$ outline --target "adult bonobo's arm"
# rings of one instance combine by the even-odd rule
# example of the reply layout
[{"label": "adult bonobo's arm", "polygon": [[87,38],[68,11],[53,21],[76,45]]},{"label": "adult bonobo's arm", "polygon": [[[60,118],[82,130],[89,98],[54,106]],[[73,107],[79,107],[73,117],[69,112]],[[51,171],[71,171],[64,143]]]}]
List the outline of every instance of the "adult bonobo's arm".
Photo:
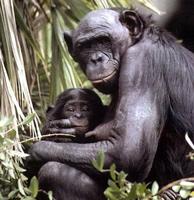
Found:
[{"label": "adult bonobo's arm", "polygon": [[[58,143],[46,141],[42,141],[38,142],[33,145],[32,146],[29,152],[32,160],[44,162],[51,161],[57,161],[63,163],[69,164],[73,166],[80,167],[78,168],[90,169],[94,170],[92,166],[92,160],[96,158],[97,154],[100,150],[104,151],[106,155],[105,166],[105,167],[109,167],[112,162],[114,161],[114,157],[118,159],[120,155],[116,156],[116,152],[118,152],[120,144],[117,142],[112,137],[112,140],[109,140],[100,142],[83,144],[73,143]],[[118,149],[116,147],[117,145]]]},{"label": "adult bonobo's arm", "polygon": [[[117,132],[122,135],[123,144],[121,149],[122,155],[121,166],[125,166],[130,180],[139,181],[145,180],[152,166],[162,129],[163,129],[166,119],[168,104],[167,92],[165,86],[161,80],[162,74],[151,81],[149,73],[149,64],[145,61],[147,60],[146,49],[153,47],[148,44],[140,41],[135,47],[130,47],[123,58],[122,68],[120,73],[119,88],[120,93],[118,99],[119,102],[116,110],[115,123]],[[161,93],[156,92],[161,90]],[[146,51],[142,51],[143,48]]]}]

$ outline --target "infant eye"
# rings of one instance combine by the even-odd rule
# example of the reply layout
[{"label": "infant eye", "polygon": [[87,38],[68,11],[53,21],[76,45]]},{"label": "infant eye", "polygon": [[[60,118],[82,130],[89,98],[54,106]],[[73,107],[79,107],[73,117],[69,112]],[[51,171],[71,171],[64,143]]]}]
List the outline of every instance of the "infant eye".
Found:
[{"label": "infant eye", "polygon": [[82,44],[81,43],[77,43],[76,45],[76,49],[77,47],[78,49],[82,47]]},{"label": "infant eye", "polygon": [[82,111],[89,111],[89,107],[86,105],[85,105],[82,107]]},{"label": "infant eye", "polygon": [[74,111],[73,107],[70,107],[66,108],[66,111],[73,112]]}]

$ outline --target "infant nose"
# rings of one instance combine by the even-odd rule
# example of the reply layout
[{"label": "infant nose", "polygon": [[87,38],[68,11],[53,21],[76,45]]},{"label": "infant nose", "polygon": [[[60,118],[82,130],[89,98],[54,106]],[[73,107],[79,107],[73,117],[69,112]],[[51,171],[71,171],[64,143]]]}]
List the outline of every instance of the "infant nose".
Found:
[{"label": "infant nose", "polygon": [[81,113],[75,113],[75,115],[74,116],[78,118],[81,118],[82,114],[81,116]]}]

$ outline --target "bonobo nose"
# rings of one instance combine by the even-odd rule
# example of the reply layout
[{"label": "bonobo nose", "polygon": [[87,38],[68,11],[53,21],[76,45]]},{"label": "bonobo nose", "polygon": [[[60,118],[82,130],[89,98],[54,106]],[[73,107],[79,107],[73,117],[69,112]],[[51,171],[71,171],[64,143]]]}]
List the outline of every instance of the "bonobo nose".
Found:
[{"label": "bonobo nose", "polygon": [[82,117],[81,113],[76,113],[73,115],[77,118],[81,118]]},{"label": "bonobo nose", "polygon": [[98,53],[95,53],[91,55],[91,59],[90,59],[92,63],[96,64],[99,63],[103,62],[104,58],[105,55],[101,52],[96,52]]}]

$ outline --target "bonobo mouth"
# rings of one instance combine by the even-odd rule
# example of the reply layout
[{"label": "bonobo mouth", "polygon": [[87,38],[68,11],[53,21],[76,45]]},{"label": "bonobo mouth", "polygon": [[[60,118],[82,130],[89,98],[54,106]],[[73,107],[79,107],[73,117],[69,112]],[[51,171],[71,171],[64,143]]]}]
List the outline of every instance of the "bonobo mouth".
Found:
[{"label": "bonobo mouth", "polygon": [[105,94],[111,94],[115,93],[118,83],[118,72],[115,68],[115,70],[107,76],[99,79],[91,80],[90,78],[90,80],[96,89]]},{"label": "bonobo mouth", "polygon": [[112,73],[105,77],[99,79],[91,80],[90,81],[95,85],[99,84],[103,82],[107,82],[113,78],[117,72],[117,70],[114,70]]},{"label": "bonobo mouth", "polygon": [[73,127],[78,128],[81,127],[79,128],[84,128],[89,126],[89,121],[85,118],[79,118],[72,116],[74,117],[70,117],[71,125],[72,129]]}]

